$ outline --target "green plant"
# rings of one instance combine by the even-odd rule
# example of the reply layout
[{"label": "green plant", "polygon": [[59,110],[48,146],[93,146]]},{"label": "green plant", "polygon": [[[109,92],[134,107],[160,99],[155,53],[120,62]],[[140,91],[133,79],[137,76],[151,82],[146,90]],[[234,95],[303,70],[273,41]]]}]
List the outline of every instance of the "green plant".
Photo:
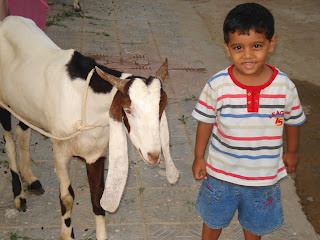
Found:
[{"label": "green plant", "polygon": [[185,98],[184,100],[185,102],[192,101],[197,101],[198,100],[197,96],[193,95],[192,96],[192,97]]},{"label": "green plant", "polygon": [[190,116],[188,117],[185,117],[185,115],[182,115],[182,117],[177,119],[182,122],[184,123],[182,124],[186,124],[185,120],[186,121],[189,117],[190,118]]},{"label": "green plant", "polygon": [[9,162],[6,160],[0,160],[0,166],[5,168],[8,169],[9,169]]},{"label": "green plant", "polygon": [[195,206],[195,203],[193,201],[189,201],[188,199],[187,203],[188,205]]},{"label": "green plant", "polygon": [[81,13],[75,12],[72,10],[64,10],[64,11],[53,16],[52,20],[46,22],[46,26],[50,26],[54,25],[58,26],[67,27],[66,25],[59,23],[61,22],[68,18],[71,18],[69,19],[74,20],[73,17],[77,17],[82,18],[85,16]]},{"label": "green plant", "polygon": [[91,232],[86,234],[85,237],[86,237],[85,240],[92,240],[94,239],[90,237],[95,234],[96,231],[94,230]]}]

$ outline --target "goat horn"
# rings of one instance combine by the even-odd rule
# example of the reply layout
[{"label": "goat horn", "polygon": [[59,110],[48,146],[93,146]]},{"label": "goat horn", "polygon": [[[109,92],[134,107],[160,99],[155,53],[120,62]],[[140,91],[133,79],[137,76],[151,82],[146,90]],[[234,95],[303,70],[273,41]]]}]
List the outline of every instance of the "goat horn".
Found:
[{"label": "goat horn", "polygon": [[156,72],[157,73],[152,74],[152,76],[157,78],[163,83],[167,74],[168,74],[168,59],[166,58],[164,62],[161,66]]},{"label": "goat horn", "polygon": [[121,79],[114,76],[105,72],[98,67],[96,65],[95,68],[99,76],[103,79],[109,82],[110,83],[120,91],[123,93],[125,93],[125,92],[124,88],[128,81],[127,79]]}]

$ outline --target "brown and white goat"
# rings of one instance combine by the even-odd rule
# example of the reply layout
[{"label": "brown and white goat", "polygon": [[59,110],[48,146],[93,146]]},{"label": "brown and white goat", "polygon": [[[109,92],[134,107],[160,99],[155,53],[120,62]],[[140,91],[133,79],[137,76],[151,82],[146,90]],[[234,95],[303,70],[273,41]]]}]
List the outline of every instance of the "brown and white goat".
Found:
[{"label": "brown and white goat", "polygon": [[[62,219],[61,239],[74,239],[73,229],[71,223],[71,214],[74,198],[74,194],[69,177],[68,164],[70,158],[76,156],[86,163],[89,184],[96,228],[96,236],[98,240],[107,239],[105,223],[105,210],[113,212],[118,208],[125,185],[128,172],[127,134],[143,159],[149,165],[155,165],[161,161],[165,162],[167,178],[170,183],[174,183],[179,179],[179,174],[172,161],[169,150],[169,136],[166,115],[164,110],[167,100],[166,94],[163,90],[162,83],[167,73],[167,60],[156,73],[148,78],[139,77],[119,72],[97,64],[95,60],[84,56],[74,50],[62,50],[55,44],[36,26],[34,22],[26,18],[9,16],[0,25],[0,101],[31,124],[47,130],[54,135],[64,137],[71,135],[77,127],[77,123],[81,116],[81,104],[86,78],[91,69],[96,68],[89,85],[86,106],[86,124],[95,127],[67,140],[57,140],[52,138],[55,167],[60,186],[60,200]],[[11,172],[15,207],[23,211],[26,209],[26,202],[21,180],[27,182],[33,192],[40,194],[44,192],[41,184],[31,171],[30,164],[29,145],[31,129],[21,122],[17,127],[16,133],[20,156],[20,177],[16,160],[16,154],[15,145],[11,131],[10,112],[0,107],[0,120],[4,130],[5,147]],[[108,175],[104,186],[104,175],[105,153],[109,144],[109,162]]]}]

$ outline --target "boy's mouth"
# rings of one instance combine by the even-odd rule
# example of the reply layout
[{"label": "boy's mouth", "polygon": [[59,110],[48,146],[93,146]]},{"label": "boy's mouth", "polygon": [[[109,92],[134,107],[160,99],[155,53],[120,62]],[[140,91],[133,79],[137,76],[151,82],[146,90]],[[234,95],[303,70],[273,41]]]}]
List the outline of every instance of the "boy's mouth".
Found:
[{"label": "boy's mouth", "polygon": [[256,62],[246,62],[241,64],[243,65],[243,66],[248,69],[251,69],[255,66]]}]

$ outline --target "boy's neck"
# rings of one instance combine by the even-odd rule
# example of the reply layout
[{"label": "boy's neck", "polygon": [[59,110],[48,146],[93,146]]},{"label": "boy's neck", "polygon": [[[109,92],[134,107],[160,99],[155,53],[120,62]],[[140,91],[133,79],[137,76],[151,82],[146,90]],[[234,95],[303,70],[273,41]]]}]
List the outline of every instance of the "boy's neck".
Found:
[{"label": "boy's neck", "polygon": [[235,79],[242,84],[248,86],[260,86],[264,84],[269,81],[273,73],[273,71],[269,66],[265,65],[264,64],[264,68],[258,73],[251,75],[247,74],[243,74],[239,72],[235,66],[232,67],[232,74]]}]

